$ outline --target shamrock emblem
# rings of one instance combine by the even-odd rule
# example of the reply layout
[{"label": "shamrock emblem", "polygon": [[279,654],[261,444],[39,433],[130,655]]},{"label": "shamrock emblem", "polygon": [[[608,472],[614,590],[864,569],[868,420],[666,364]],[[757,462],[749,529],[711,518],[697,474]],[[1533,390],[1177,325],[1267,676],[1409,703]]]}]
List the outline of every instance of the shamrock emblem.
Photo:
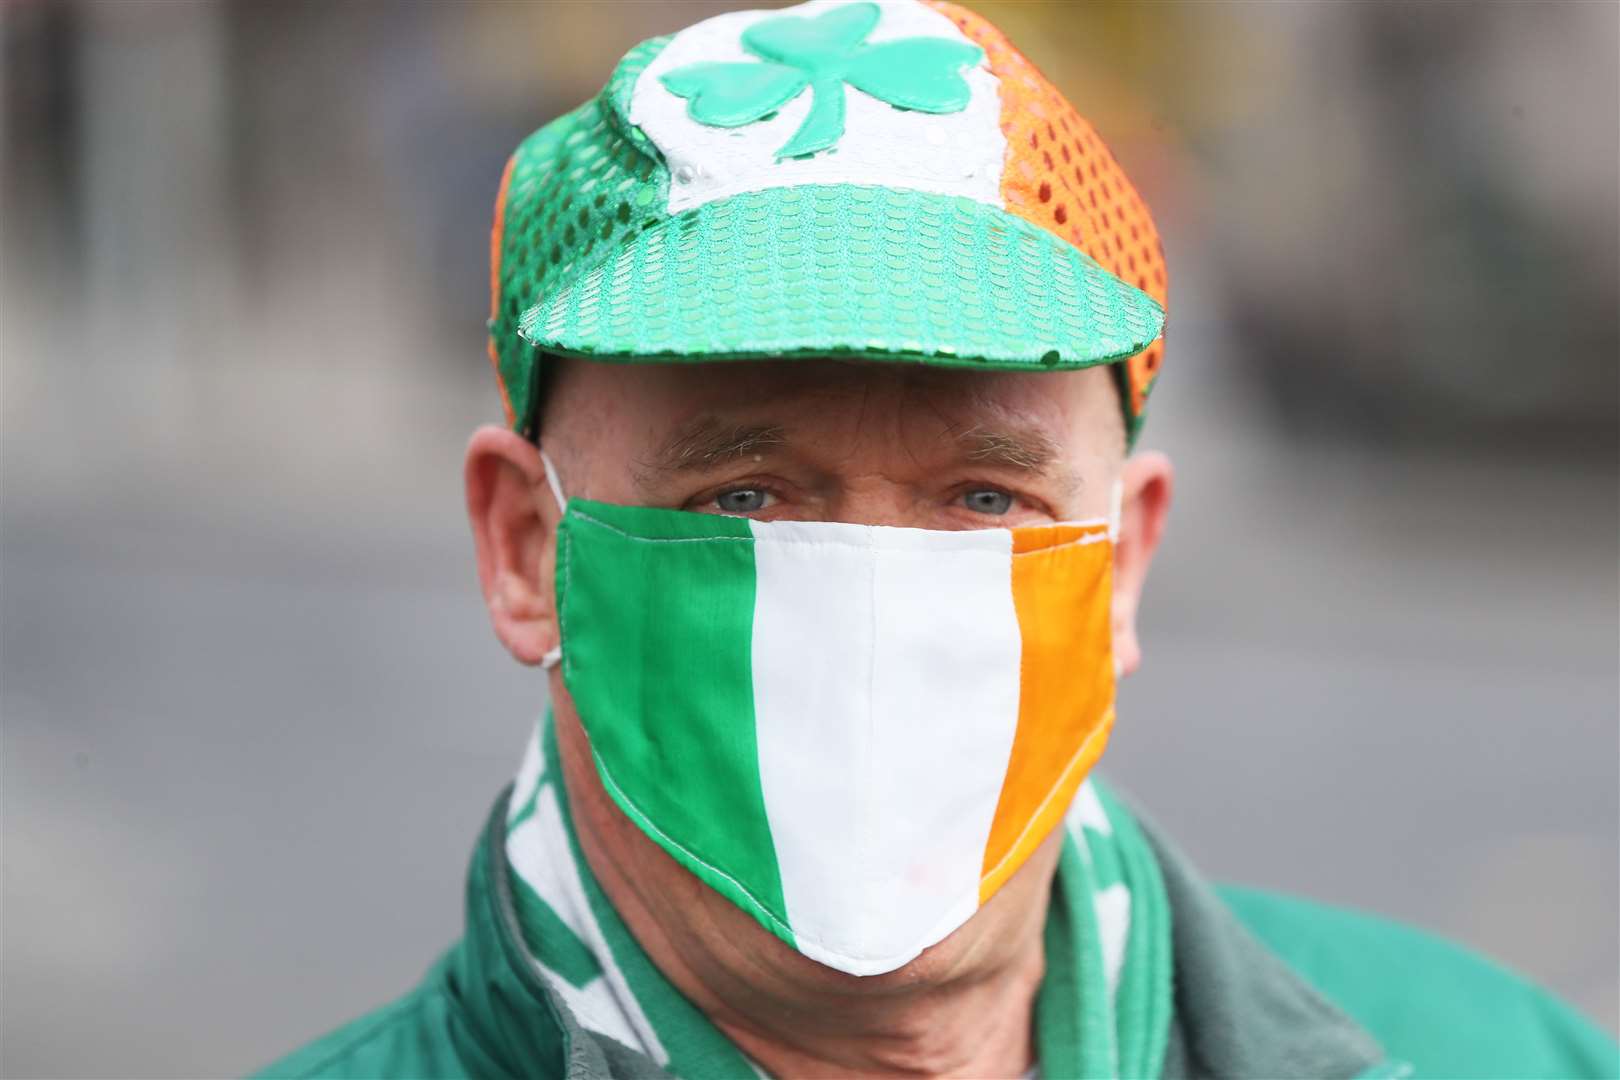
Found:
[{"label": "shamrock emblem", "polygon": [[663,74],[661,81],[672,93],[688,100],[688,115],[701,124],[735,128],[766,118],[809,88],[813,97],[810,111],[788,142],[776,151],[777,160],[809,155],[833,146],[844,132],[844,82],[897,108],[939,114],[958,112],[967,106],[972,92],[959,69],[979,62],[983,54],[979,47],[945,38],[918,36],[872,44],[863,44],[882,14],[877,3],[859,2],[840,6],[815,17],[781,16],[755,22],[742,34],[742,46],[762,62],[697,62]]}]

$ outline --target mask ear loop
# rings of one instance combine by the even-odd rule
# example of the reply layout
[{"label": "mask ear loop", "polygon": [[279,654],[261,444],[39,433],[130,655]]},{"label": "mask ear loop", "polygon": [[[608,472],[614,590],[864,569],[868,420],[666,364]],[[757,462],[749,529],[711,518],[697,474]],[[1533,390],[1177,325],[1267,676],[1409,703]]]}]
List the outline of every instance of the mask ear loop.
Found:
[{"label": "mask ear loop", "polygon": [[[566,514],[568,500],[564,494],[553,462],[542,448],[540,456],[548,485],[560,514]],[[560,644],[544,653],[540,662],[542,669],[548,671],[557,666],[561,660],[561,648]]]},{"label": "mask ear loop", "polygon": [[559,478],[553,463],[546,453],[542,448],[539,452],[548,486],[560,513],[566,513],[568,499],[563,493]]},{"label": "mask ear loop", "polygon": [[[1111,545],[1117,544],[1122,516],[1123,482],[1121,477],[1116,477],[1111,489],[1108,522],[1108,537]],[[1110,647],[1115,681],[1123,677],[1123,669],[1118,656]]]}]

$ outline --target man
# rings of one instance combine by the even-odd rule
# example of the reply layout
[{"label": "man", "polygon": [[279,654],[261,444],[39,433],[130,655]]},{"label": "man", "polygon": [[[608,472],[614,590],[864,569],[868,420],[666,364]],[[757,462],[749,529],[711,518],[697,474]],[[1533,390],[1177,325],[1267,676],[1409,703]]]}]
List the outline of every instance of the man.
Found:
[{"label": "man", "polygon": [[1135,610],[1171,502],[1171,466],[1160,454],[1127,455],[1161,359],[1165,278],[1157,234],[1140,199],[1090,127],[999,33],[975,15],[944,2],[819,0],[787,11],[728,14],[631,50],[597,98],[528,138],[509,162],[496,209],[491,348],[509,423],[477,432],[467,452],[466,487],[481,582],[496,634],[517,660],[549,670],[551,704],[512,788],[498,799],[469,876],[467,933],[412,994],[275,1066],[283,1075],[817,1077],[1613,1075],[1616,1050],[1601,1034],[1535,988],[1447,944],[1360,916],[1254,893],[1218,893],[1091,772],[1114,721],[1114,679],[1138,668]]}]

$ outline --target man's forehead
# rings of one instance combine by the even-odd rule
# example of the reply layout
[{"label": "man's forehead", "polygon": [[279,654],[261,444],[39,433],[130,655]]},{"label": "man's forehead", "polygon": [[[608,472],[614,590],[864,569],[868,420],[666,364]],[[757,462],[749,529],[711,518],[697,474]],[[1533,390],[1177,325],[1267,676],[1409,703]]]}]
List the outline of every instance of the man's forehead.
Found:
[{"label": "man's forehead", "polygon": [[1079,411],[1089,397],[1103,396],[1116,408],[1109,372],[1098,370],[1070,372],[1012,372],[930,368],[913,364],[809,359],[713,362],[700,364],[617,365],[581,361],[572,366],[609,401],[634,402],[649,416],[663,417],[670,425],[685,424],[701,413],[774,407],[812,407],[850,414],[880,400],[936,412],[943,420],[971,424],[981,419],[1046,418],[1059,422]]},{"label": "man's forehead", "polygon": [[[791,445],[884,430],[919,448],[926,442],[978,462],[1038,470],[1063,457],[1070,446],[1123,444],[1123,430],[1110,372],[1104,370],[1028,373],[947,370],[911,365],[829,360],[772,360],[717,363],[621,366],[580,361],[556,387],[555,418],[592,440],[610,427],[633,432],[633,453],[643,467],[656,470],[705,468],[749,456],[779,451]],[[629,424],[602,424],[613,413]]]},{"label": "man's forehead", "polygon": [[[713,413],[705,413],[675,427],[644,460],[644,467],[663,472],[701,471],[748,458],[760,458],[794,446],[798,441],[792,421],[756,423],[735,422]],[[1054,466],[1062,457],[1061,443],[1040,423],[989,411],[983,420],[970,426],[944,426],[937,432],[940,448],[973,463],[1042,472]]]}]

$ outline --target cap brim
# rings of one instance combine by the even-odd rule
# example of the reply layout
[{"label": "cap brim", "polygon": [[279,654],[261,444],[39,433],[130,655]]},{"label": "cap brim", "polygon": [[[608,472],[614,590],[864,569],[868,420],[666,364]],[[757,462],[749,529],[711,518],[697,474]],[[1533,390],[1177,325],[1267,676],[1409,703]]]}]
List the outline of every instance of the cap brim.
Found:
[{"label": "cap brim", "polygon": [[1148,347],[1162,332],[1164,311],[1150,296],[1118,279],[1070,244],[1001,209],[961,197],[854,185],[814,185],[746,193],[702,206],[648,227],[583,276],[559,288],[523,313],[518,333],[531,344],[559,353],[635,362],[671,362],[846,354],[947,366],[1007,369],[1069,369],[1122,360]]}]

